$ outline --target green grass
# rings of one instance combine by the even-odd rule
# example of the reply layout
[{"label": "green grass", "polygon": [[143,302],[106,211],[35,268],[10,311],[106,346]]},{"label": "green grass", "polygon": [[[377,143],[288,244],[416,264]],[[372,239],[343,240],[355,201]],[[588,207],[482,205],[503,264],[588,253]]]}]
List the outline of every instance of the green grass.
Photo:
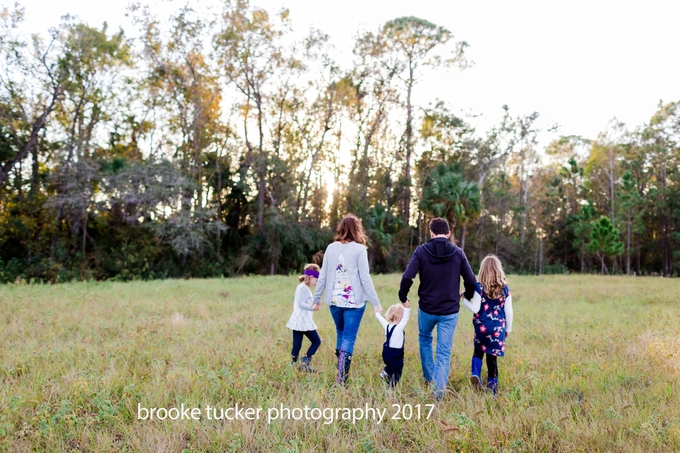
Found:
[{"label": "green grass", "polygon": [[[435,407],[430,419],[424,419],[425,405],[433,402],[421,379],[415,313],[407,328],[405,372],[397,390],[389,393],[380,379],[382,333],[369,308],[360,329],[348,387],[339,389],[334,384],[334,328],[327,306],[314,315],[323,343],[314,361],[319,374],[301,374],[288,364],[291,335],[285,324],[290,314],[296,281],[294,277],[252,277],[232,279],[48,285],[12,285],[0,287],[0,451],[135,451],[184,452],[247,451],[287,452],[304,451],[465,451],[476,452],[611,451],[680,451],[680,279],[579,276],[510,277],[515,311],[515,328],[507,343],[507,355],[499,360],[500,386],[498,399],[474,392],[468,383],[472,340],[471,313],[462,310],[454,340],[449,393]],[[355,408],[367,404],[392,412],[392,404],[420,404],[424,411],[420,420],[397,420],[324,423],[320,421],[183,421],[137,420],[138,403],[144,407],[219,406],[274,407]],[[399,275],[373,276],[384,308],[395,302]]]}]

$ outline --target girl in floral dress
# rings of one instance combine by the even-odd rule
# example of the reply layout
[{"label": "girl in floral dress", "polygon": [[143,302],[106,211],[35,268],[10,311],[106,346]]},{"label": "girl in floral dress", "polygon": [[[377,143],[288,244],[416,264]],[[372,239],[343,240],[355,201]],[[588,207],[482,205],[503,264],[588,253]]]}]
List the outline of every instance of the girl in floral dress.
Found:
[{"label": "girl in floral dress", "polygon": [[496,395],[498,384],[498,376],[497,357],[504,357],[506,340],[511,331],[513,318],[512,298],[500,260],[495,255],[489,255],[482,261],[477,281],[475,293],[471,301],[463,298],[463,305],[473,313],[474,341],[474,351],[471,364],[471,373],[470,382],[477,388],[482,388],[481,379],[482,360],[485,354],[488,370],[487,389]]}]

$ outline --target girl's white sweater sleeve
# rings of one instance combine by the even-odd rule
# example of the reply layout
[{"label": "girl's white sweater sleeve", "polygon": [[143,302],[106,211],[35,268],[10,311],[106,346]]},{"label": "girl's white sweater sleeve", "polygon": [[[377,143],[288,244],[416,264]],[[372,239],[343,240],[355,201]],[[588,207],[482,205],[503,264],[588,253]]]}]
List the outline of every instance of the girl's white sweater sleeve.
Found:
[{"label": "girl's white sweater sleeve", "polygon": [[472,301],[468,301],[464,296],[462,301],[463,305],[473,313],[478,313],[481,307],[481,295],[477,292],[475,292],[474,297],[473,295]]},{"label": "girl's white sweater sleeve", "polygon": [[299,307],[304,310],[313,311],[313,297],[310,289],[305,285],[299,287],[296,293],[296,302]]},{"label": "girl's white sweater sleeve", "polygon": [[511,332],[512,330],[513,314],[512,299],[512,295],[508,295],[508,296],[505,301],[506,326],[506,332]]}]

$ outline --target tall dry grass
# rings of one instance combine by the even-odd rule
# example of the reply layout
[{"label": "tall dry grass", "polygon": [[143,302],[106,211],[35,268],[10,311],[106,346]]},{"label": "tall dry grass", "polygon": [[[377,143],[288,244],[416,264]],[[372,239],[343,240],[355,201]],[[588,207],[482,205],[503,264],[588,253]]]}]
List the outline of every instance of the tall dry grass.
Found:
[{"label": "tall dry grass", "polygon": [[[449,392],[443,400],[435,403],[422,383],[418,350],[416,315],[407,327],[405,374],[397,389],[390,393],[380,379],[382,332],[368,308],[360,330],[348,387],[339,389],[334,384],[334,326],[326,306],[314,316],[324,342],[313,362],[319,374],[302,374],[288,364],[291,332],[285,328],[296,284],[295,277],[248,277],[239,279],[0,286],[0,451],[116,451],[183,452],[250,451],[285,452],[308,451],[450,451],[495,452],[593,451],[624,452],[680,451],[680,299],[680,280],[667,279],[579,276],[510,277],[515,311],[515,328],[507,343],[507,356],[499,360],[500,390],[498,398],[474,392],[467,382],[472,345],[471,314],[462,310],[454,341]],[[437,404],[430,419],[350,422],[294,421],[181,421],[137,420],[138,403],[145,407],[210,406],[287,407],[352,408],[367,404],[393,412],[391,404]],[[399,275],[373,277],[384,308],[395,301]]]}]

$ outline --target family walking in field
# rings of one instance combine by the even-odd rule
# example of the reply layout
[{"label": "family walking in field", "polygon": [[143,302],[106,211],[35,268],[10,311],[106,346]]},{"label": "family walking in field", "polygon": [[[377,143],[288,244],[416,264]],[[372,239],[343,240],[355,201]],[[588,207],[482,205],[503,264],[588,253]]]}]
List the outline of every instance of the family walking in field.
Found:
[{"label": "family walking in field", "polygon": [[[405,328],[410,318],[410,300],[408,296],[414,277],[419,276],[417,317],[422,371],[425,382],[433,385],[433,395],[439,399],[446,389],[449,379],[451,350],[461,304],[473,313],[474,339],[470,381],[476,388],[483,388],[481,377],[483,359],[486,354],[488,376],[486,388],[495,395],[498,387],[497,357],[504,356],[506,340],[512,329],[512,297],[499,259],[491,254],[481,262],[479,273],[476,278],[463,251],[450,241],[451,232],[448,221],[437,217],[430,222],[431,240],[417,247],[403,275],[398,293],[400,303],[390,306],[383,318],[381,305],[370,275],[367,248],[367,238],[360,220],[351,214],[339,222],[334,240],[326,249],[321,268],[315,264],[307,264],[296,288],[293,312],[286,326],[293,331],[292,361],[303,371],[314,371],[310,361],[322,343],[311,315],[320,309],[322,296],[329,307],[336,329],[337,384],[345,385],[351,366],[355,344],[367,301],[372,305],[377,319],[383,327],[385,335],[382,354],[385,366],[380,375],[391,386],[395,386],[402,376],[404,365]],[[299,356],[304,336],[312,343],[301,360]],[[437,332],[436,351],[432,352],[435,327]],[[464,283],[464,291],[459,290],[461,276]]]}]

